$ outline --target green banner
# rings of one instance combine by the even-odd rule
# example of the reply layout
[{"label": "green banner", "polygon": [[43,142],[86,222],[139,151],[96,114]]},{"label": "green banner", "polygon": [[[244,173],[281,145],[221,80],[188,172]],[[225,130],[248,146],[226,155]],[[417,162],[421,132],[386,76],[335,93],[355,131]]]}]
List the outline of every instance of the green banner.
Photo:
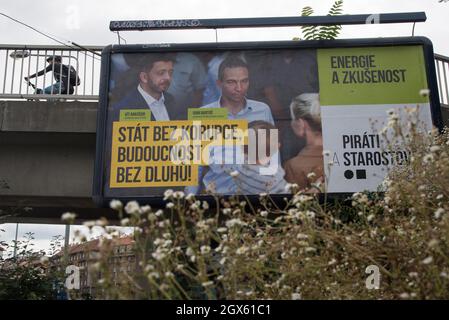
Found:
[{"label": "green banner", "polygon": [[228,119],[228,110],[225,108],[189,108],[188,111],[188,120],[223,120]]},{"label": "green banner", "polygon": [[120,121],[150,121],[151,119],[151,112],[148,108],[148,110],[144,109],[122,109],[124,110],[120,110]]},{"label": "green banner", "polygon": [[318,60],[320,95],[321,105],[339,105],[394,104],[425,103],[429,102],[428,98],[420,96],[420,90],[428,88],[423,51],[422,46],[397,46],[393,47],[372,47],[350,48],[318,49]]}]

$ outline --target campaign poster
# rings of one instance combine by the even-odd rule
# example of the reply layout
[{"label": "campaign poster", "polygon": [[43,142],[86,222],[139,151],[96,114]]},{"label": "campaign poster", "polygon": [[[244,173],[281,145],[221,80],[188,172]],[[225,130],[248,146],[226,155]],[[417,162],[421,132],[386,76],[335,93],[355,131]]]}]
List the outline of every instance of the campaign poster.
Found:
[{"label": "campaign poster", "polygon": [[406,164],[412,154],[399,145],[395,150],[385,149],[385,129],[392,114],[402,115],[410,108],[415,108],[424,131],[432,128],[431,104],[428,96],[420,95],[420,91],[429,88],[423,45],[368,46],[352,47],[280,47],[208,50],[199,48],[194,50],[178,49],[116,50],[110,51],[105,95],[104,137],[101,151],[101,196],[108,198],[161,198],[167,188],[197,195],[231,195],[235,194],[256,195],[262,194],[281,195],[288,193],[292,184],[307,192],[349,193],[366,190],[377,191],[391,168]]}]

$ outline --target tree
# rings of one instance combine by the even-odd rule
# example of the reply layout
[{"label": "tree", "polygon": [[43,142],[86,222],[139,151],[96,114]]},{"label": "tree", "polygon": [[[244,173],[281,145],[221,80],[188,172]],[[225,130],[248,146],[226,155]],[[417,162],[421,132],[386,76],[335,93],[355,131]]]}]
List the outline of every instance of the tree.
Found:
[{"label": "tree", "polygon": [[[302,31],[304,40],[332,40],[337,38],[342,28],[341,25],[332,25],[328,26],[301,26]],[[343,10],[343,0],[336,0],[328,12],[328,16],[341,15]],[[302,9],[301,16],[311,16],[314,12],[313,8],[307,6]]]}]

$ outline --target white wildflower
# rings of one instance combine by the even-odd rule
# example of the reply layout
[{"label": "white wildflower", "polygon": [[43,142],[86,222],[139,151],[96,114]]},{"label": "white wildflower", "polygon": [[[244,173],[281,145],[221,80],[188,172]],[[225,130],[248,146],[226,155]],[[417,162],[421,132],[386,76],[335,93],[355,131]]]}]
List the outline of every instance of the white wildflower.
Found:
[{"label": "white wildflower", "polygon": [[268,216],[268,212],[266,211],[261,211],[260,214],[262,217],[267,217]]},{"label": "white wildflower", "polygon": [[186,251],[186,255],[189,256],[195,255],[194,254],[194,252],[192,248],[188,247]]},{"label": "white wildflower", "polygon": [[158,218],[159,217],[163,215],[163,210],[159,209],[155,214]]},{"label": "white wildflower", "polygon": [[165,252],[157,251],[152,253],[152,257],[158,261],[159,261],[163,260],[166,256]]},{"label": "white wildflower", "polygon": [[429,264],[433,262],[433,258],[434,257],[430,256],[428,257],[423,260],[422,259],[422,264],[428,265]]},{"label": "white wildflower", "polygon": [[122,209],[123,207],[123,205],[121,201],[117,200],[116,201],[115,199],[110,201],[110,208],[112,208],[114,210],[118,211]]},{"label": "white wildflower", "polygon": [[217,229],[218,234],[219,233],[223,233],[227,232],[227,228],[223,227],[221,227]]},{"label": "white wildflower", "polygon": [[434,153],[440,150],[440,147],[435,145],[433,146],[431,146],[430,149],[431,152]]},{"label": "white wildflower", "polygon": [[95,221],[95,225],[97,226],[104,227],[108,224],[107,220],[104,218],[100,219],[99,219]]},{"label": "white wildflower", "polygon": [[203,288],[204,286],[205,288],[213,285],[213,281],[206,281],[208,282],[203,282],[202,284]]},{"label": "white wildflower", "polygon": [[130,221],[129,218],[125,218],[121,220],[121,224],[122,226],[126,226],[129,225]]},{"label": "white wildflower", "polygon": [[235,226],[244,226],[248,225],[246,223],[241,221],[240,219],[236,218],[235,219],[231,219],[227,221],[226,222],[226,226],[227,228],[231,228]]},{"label": "white wildflower", "polygon": [[253,291],[248,291],[244,294],[249,297],[249,296],[253,295]]},{"label": "white wildflower", "polygon": [[96,221],[85,221],[83,224],[84,226],[90,229],[90,228],[94,227],[96,223],[94,222]]},{"label": "white wildflower", "polygon": [[145,266],[144,271],[146,273],[147,273],[154,270],[155,269],[153,265],[149,264]]},{"label": "white wildflower", "polygon": [[304,239],[308,239],[308,235],[302,233],[298,233],[297,235],[297,239],[303,240]]},{"label": "white wildflower", "polygon": [[171,209],[174,207],[174,203],[170,202],[166,204],[166,208]]},{"label": "white wildflower", "polygon": [[173,241],[169,239],[170,240],[165,240],[163,244],[163,248],[164,247],[166,248],[171,246],[173,242]]},{"label": "white wildflower", "polygon": [[208,230],[209,228],[209,226],[205,220],[201,220],[197,222],[196,227],[203,230]]},{"label": "white wildflower", "polygon": [[439,208],[435,211],[434,215],[435,219],[439,219],[440,218],[443,213],[444,215],[445,210],[443,208]]},{"label": "white wildflower", "polygon": [[370,214],[369,216],[368,214],[367,221],[370,222],[375,218],[375,215],[374,214]]},{"label": "white wildflower", "polygon": [[195,195],[196,194],[190,193],[186,196],[186,200],[191,201],[193,201],[195,197]]},{"label": "white wildflower", "polygon": [[430,90],[428,89],[421,89],[419,92],[419,94],[423,97],[428,97],[430,94]]},{"label": "white wildflower", "polygon": [[428,244],[429,249],[430,248],[433,248],[439,245],[439,241],[436,239],[431,239]]},{"label": "white wildflower", "polygon": [[310,217],[308,218],[314,219],[315,217],[315,212],[311,211],[307,211],[306,213],[307,217]]},{"label": "white wildflower", "polygon": [[166,200],[172,197],[174,192],[173,191],[172,189],[167,189],[164,193],[164,200]]},{"label": "white wildflower", "polygon": [[246,253],[249,249],[247,246],[243,246],[241,247],[236,250],[236,254],[238,255],[242,255]]},{"label": "white wildflower", "polygon": [[239,172],[235,170],[236,171],[232,171],[230,174],[231,177],[237,177],[239,174]]},{"label": "white wildflower", "polygon": [[290,193],[297,190],[299,186],[295,183],[291,184],[292,183],[287,183],[284,188],[286,192]]},{"label": "white wildflower", "polygon": [[75,213],[67,212],[63,214],[62,213],[61,220],[64,222],[72,223],[75,219],[77,215]]},{"label": "white wildflower", "polygon": [[434,160],[434,156],[432,154],[428,154],[423,157],[423,162],[426,164],[432,162]]},{"label": "white wildflower", "polygon": [[407,299],[411,296],[407,293],[403,293],[398,296],[402,299]]},{"label": "white wildflower", "polygon": [[185,195],[184,192],[180,191],[177,191],[173,193],[173,198],[177,199],[181,199],[184,198]]},{"label": "white wildflower", "polygon": [[293,300],[301,300],[301,296],[300,293],[292,293],[291,298]]},{"label": "white wildflower", "polygon": [[139,204],[138,205],[137,201],[129,201],[125,207],[125,211],[129,214],[136,214],[141,212]]},{"label": "white wildflower", "polygon": [[202,206],[204,210],[208,210],[209,209],[209,205],[208,202],[204,201],[202,202]]},{"label": "white wildflower", "polygon": [[316,176],[317,175],[313,172],[311,172],[307,174],[307,178],[311,180],[313,180]]},{"label": "white wildflower", "polygon": [[172,272],[168,271],[166,272],[165,273],[165,277],[170,278],[174,278],[174,274]]},{"label": "white wildflower", "polygon": [[148,274],[148,278],[151,279],[158,279],[159,277],[159,273],[157,272],[152,272]]},{"label": "white wildflower", "polygon": [[260,193],[259,196],[263,198],[268,196],[268,194],[264,192],[262,193]]},{"label": "white wildflower", "polygon": [[210,253],[211,249],[210,246],[204,245],[200,247],[201,254],[205,255],[209,253]]},{"label": "white wildflower", "polygon": [[164,239],[171,239],[171,234],[168,232],[167,232],[162,235]]},{"label": "white wildflower", "polygon": [[147,214],[151,212],[151,206],[147,205],[143,206],[142,205],[141,210],[142,214]]},{"label": "white wildflower", "polygon": [[156,220],[157,219],[155,214],[153,213],[149,213],[147,217],[148,221],[151,221],[152,222]]},{"label": "white wildflower", "polygon": [[438,194],[440,195],[437,195],[436,199],[439,200],[443,199],[444,195],[442,194]]}]

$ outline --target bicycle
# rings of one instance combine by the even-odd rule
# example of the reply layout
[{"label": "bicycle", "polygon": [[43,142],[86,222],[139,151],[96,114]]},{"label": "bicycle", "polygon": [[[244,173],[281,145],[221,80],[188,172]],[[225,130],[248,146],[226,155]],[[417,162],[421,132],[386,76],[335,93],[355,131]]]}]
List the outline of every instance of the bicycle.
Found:
[{"label": "bicycle", "polygon": [[[29,80],[24,80],[27,82],[28,86],[32,87],[34,90],[35,91],[31,94],[39,95],[44,94],[44,91],[42,89],[38,88]],[[60,101],[62,102],[67,100],[64,98],[60,98],[54,97],[56,98],[43,98],[47,101]],[[28,98],[27,101],[39,101],[42,99],[38,98]]]}]

